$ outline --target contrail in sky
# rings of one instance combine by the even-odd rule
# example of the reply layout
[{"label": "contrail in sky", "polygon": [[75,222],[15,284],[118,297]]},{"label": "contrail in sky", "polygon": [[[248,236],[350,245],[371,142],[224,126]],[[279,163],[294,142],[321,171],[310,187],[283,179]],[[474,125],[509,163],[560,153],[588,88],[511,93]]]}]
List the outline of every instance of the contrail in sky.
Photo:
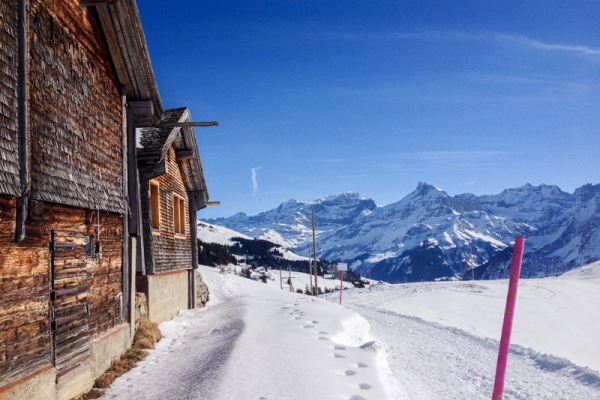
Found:
[{"label": "contrail in sky", "polygon": [[256,200],[256,195],[258,191],[257,175],[256,171],[257,171],[262,167],[258,167],[254,168],[251,168],[251,176],[253,188],[253,196]]}]

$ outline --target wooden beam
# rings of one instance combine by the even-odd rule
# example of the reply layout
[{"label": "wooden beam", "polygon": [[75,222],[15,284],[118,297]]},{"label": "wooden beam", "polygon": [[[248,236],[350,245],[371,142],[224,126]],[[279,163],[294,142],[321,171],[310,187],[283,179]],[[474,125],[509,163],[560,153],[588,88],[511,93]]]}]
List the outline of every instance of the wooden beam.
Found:
[{"label": "wooden beam", "polygon": [[140,201],[140,212],[142,216],[141,221],[142,227],[140,249],[143,252],[141,256],[143,273],[145,275],[151,275],[155,273],[155,269],[153,249],[153,236],[150,218],[146,217],[151,215],[150,202],[148,194],[150,189],[149,182],[149,178],[140,170],[140,193],[139,197]]},{"label": "wooden beam", "polygon": [[83,7],[95,6],[108,5],[112,5],[116,4],[118,0],[80,0],[80,6]]},{"label": "wooden beam", "polygon": [[17,34],[18,38],[17,73],[17,82],[18,86],[17,90],[18,148],[18,155],[20,182],[20,197],[17,198],[17,211],[16,220],[15,241],[20,242],[25,238],[25,224],[27,219],[29,198],[31,186],[30,161],[30,138],[28,122],[29,121],[28,104],[28,73],[29,68],[28,61],[29,48],[28,43],[29,38],[28,19],[28,10],[29,5],[27,0],[18,0],[18,23]]},{"label": "wooden beam", "polygon": [[168,165],[165,157],[157,163],[147,165],[143,167],[140,167],[140,169],[143,173],[145,179],[152,179],[164,174],[168,172]]},{"label": "wooden beam", "polygon": [[188,305],[190,309],[194,309],[196,306],[196,279],[195,275],[198,267],[198,251],[197,228],[197,220],[196,211],[191,208],[189,200],[188,201],[188,209],[189,223],[191,242],[192,264],[192,269],[190,272],[189,281],[190,285],[189,290],[189,296]]},{"label": "wooden beam", "polygon": [[134,124],[136,128],[143,127],[149,127],[153,125],[154,121],[154,108],[152,100],[145,100],[143,101],[129,101],[127,104],[128,110],[132,111],[133,124]]},{"label": "wooden beam", "polygon": [[194,151],[192,150],[176,150],[175,155],[176,153],[176,160],[177,162],[182,161],[188,159],[194,158]]},{"label": "wooden beam", "polygon": [[137,236],[139,232],[139,205],[138,198],[139,194],[138,189],[138,174],[136,156],[136,139],[133,111],[130,107],[126,109],[127,123],[127,182],[128,186],[127,191],[129,206],[128,220],[129,231],[129,235],[133,236]]},{"label": "wooden beam", "polygon": [[188,191],[189,205],[191,210],[195,212],[206,207],[208,198],[206,191],[202,190],[198,191]]},{"label": "wooden beam", "polygon": [[122,298],[121,309],[119,310],[120,322],[127,322],[130,324],[135,324],[135,319],[131,311],[131,303],[133,295],[132,287],[135,287],[135,282],[130,280],[131,273],[130,272],[131,265],[129,261],[130,248],[129,227],[130,223],[129,216],[130,207],[129,198],[129,185],[128,181],[129,177],[128,170],[128,120],[126,103],[125,86],[120,86],[121,102],[121,122],[122,170],[122,195],[126,211],[122,219],[122,227],[123,225],[121,254],[122,258],[122,275],[121,279],[122,289]]},{"label": "wooden beam", "polygon": [[210,122],[168,122],[158,123],[154,126],[158,128],[167,128],[188,127],[201,127],[218,126],[218,122],[216,121],[212,121]]}]

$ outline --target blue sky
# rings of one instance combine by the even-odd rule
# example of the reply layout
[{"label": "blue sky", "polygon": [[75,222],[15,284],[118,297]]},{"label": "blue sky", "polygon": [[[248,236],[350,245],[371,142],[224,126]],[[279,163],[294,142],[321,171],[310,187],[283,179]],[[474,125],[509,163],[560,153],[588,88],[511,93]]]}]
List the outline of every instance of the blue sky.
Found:
[{"label": "blue sky", "polygon": [[547,183],[569,192],[586,183],[600,183],[600,1],[327,1],[177,1],[139,0],[138,4],[160,93],[166,108],[188,106],[195,121],[219,121],[220,127],[196,128],[210,198],[223,204],[200,211],[199,218],[230,216],[239,211],[252,215],[274,208],[291,198],[307,201],[353,190],[381,205],[394,203],[415,189],[419,182],[428,182],[450,193],[496,194],[509,187]]}]

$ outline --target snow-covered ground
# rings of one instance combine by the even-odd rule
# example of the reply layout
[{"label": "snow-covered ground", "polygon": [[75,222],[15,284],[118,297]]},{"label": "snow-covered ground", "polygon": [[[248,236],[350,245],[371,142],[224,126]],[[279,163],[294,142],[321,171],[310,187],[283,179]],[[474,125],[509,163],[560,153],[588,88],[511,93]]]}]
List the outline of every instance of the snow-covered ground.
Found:
[{"label": "snow-covered ground", "polygon": [[[399,285],[376,285],[370,289],[351,289],[343,291],[343,306],[339,306],[339,292],[315,298],[280,289],[279,272],[266,284],[229,274],[220,274],[218,269],[201,267],[201,272],[210,289],[211,299],[206,309],[185,311],[171,321],[160,324],[164,337],[146,359],[116,381],[104,396],[110,399],[384,399],[490,399],[508,281],[446,282]],[[600,399],[600,270],[600,262],[571,272],[563,277],[520,281],[511,350],[505,386],[505,399]],[[301,288],[308,282],[305,274],[295,274],[294,285]],[[334,282],[320,279],[319,285],[334,286]]]}]

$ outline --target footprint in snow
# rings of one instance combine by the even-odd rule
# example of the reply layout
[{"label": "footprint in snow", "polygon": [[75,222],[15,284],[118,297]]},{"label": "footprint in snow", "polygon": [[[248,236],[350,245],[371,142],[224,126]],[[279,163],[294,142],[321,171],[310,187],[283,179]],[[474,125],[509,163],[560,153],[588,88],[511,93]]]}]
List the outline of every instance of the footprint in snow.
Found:
[{"label": "footprint in snow", "polygon": [[335,353],[334,356],[336,358],[343,359],[347,358],[345,356],[341,354]]},{"label": "footprint in snow", "polygon": [[347,349],[343,346],[336,345],[335,347],[334,345],[334,349],[337,350],[345,350]]},{"label": "footprint in snow", "polygon": [[314,328],[314,326],[312,325],[305,325],[304,328]]},{"label": "footprint in snow", "polygon": [[346,370],[345,373],[346,376],[352,376],[356,375],[356,372],[352,370]]},{"label": "footprint in snow", "polygon": [[359,384],[359,388],[362,390],[370,390],[372,386],[368,384],[364,383],[360,383],[362,384]]},{"label": "footprint in snow", "polygon": [[349,400],[367,400],[361,396],[357,395],[353,395]]},{"label": "footprint in snow", "polygon": [[319,334],[325,335],[329,333],[325,331],[319,331]]},{"label": "footprint in snow", "polygon": [[360,363],[357,363],[358,368],[367,368],[368,366],[368,364],[359,362]]},{"label": "footprint in snow", "polygon": [[327,337],[321,336],[317,338],[320,340],[329,340]]}]

